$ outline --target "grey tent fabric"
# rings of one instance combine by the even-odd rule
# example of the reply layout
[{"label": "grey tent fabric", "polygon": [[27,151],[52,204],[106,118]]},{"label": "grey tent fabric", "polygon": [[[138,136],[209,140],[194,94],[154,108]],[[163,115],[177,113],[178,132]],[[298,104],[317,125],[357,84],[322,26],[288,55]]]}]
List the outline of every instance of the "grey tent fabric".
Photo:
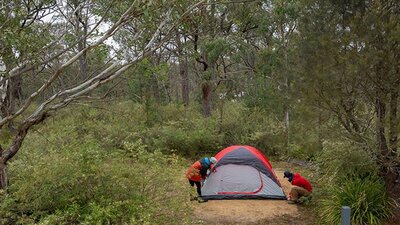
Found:
[{"label": "grey tent fabric", "polygon": [[220,161],[216,164],[216,169],[220,166],[230,164],[247,165],[251,166],[255,168],[266,175],[275,182],[277,182],[276,178],[272,175],[271,171],[253,154],[245,148],[243,147],[242,147],[226,154]]},{"label": "grey tent fabric", "polygon": [[248,165],[227,164],[225,165],[220,165],[206,180],[202,188],[202,197],[205,199],[249,199],[258,198],[263,199],[267,198],[272,199],[286,199],[285,195],[281,187],[266,174],[253,167]]}]

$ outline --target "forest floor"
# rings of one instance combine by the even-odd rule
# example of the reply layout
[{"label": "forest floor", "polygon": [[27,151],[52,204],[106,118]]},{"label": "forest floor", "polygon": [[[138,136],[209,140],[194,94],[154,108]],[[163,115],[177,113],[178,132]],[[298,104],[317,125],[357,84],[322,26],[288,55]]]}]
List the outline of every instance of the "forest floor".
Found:
[{"label": "forest floor", "polygon": [[[210,200],[205,203],[198,203],[195,201],[192,202],[193,210],[193,216],[199,223],[210,224],[258,224],[281,225],[308,225],[315,224],[315,217],[309,207],[295,204],[288,204],[286,200]],[[280,167],[274,169],[277,176],[283,187],[285,194],[288,195],[291,185],[287,180],[283,178],[284,167]],[[281,162],[279,166],[283,165]]]}]

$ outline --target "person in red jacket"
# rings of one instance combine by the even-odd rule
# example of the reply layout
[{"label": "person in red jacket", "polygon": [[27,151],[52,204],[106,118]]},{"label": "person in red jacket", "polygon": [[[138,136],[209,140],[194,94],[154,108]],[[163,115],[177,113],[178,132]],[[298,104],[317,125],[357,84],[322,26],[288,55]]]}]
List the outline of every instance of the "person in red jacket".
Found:
[{"label": "person in red jacket", "polygon": [[284,174],[284,178],[288,178],[288,180],[292,185],[291,191],[290,191],[288,199],[289,203],[297,203],[298,199],[302,196],[306,196],[305,197],[309,196],[312,192],[312,187],[309,181],[302,176],[298,173],[293,174],[293,173],[289,171],[285,171]]},{"label": "person in red jacket", "polygon": [[214,164],[214,166],[217,162],[217,159],[214,157],[209,158],[205,157],[200,160],[196,161],[195,163],[190,166],[186,173],[186,177],[187,177],[191,186],[194,187],[194,185],[196,185],[198,197],[195,198],[199,200],[199,202],[202,201],[201,196],[201,189],[202,183],[205,179],[207,175],[207,171],[211,169],[211,165]]}]

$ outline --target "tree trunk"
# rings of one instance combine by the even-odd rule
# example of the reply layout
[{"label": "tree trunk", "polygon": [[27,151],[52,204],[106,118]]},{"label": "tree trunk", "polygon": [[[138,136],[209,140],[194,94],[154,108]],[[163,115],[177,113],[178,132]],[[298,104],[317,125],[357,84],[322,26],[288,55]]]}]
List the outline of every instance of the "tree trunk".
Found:
[{"label": "tree trunk", "polygon": [[157,77],[157,74],[152,73],[154,74],[151,75],[153,79],[152,79],[153,81],[151,85],[151,88],[156,102],[159,104],[162,102],[160,90],[160,86],[159,81]]},{"label": "tree trunk", "polygon": [[185,44],[186,42],[186,38],[185,36],[177,35],[176,39],[177,47],[177,55],[179,62],[179,71],[181,79],[181,89],[182,99],[185,107],[189,105],[189,86],[188,67],[188,58],[186,54],[184,53],[183,44],[181,39],[183,39]]},{"label": "tree trunk", "polygon": [[[0,112],[2,118],[6,117],[12,114],[15,110],[17,104],[17,100],[22,100],[22,75],[17,75],[10,78],[4,76],[0,84],[1,92],[2,95],[0,99]],[[0,53],[10,57],[5,57],[3,60],[6,70],[6,75],[15,64],[14,54],[11,47],[7,46],[2,48]],[[10,131],[14,132],[16,130],[12,121],[10,121],[7,125]]]},{"label": "tree trunk", "polygon": [[386,188],[387,193],[389,198],[395,202],[394,207],[392,210],[392,216],[389,220],[389,224],[396,225],[400,224],[400,185],[399,176],[400,164],[398,163],[393,167],[395,168],[385,168],[383,169]]},{"label": "tree trunk", "polygon": [[[4,99],[3,97],[0,99],[1,117],[6,117],[12,114],[15,110],[16,104],[17,104],[17,100],[20,100],[22,96],[21,95],[22,90],[21,89],[22,79],[20,75],[16,76],[11,78],[12,79],[7,79],[7,82],[4,82],[4,86],[3,88],[5,92],[4,95]],[[14,131],[16,130],[12,121],[8,122],[8,127],[10,131]]]},{"label": "tree trunk", "polygon": [[212,114],[212,107],[211,103],[212,89],[210,84],[208,83],[210,82],[205,82],[202,86],[202,98],[203,108],[203,112],[206,117],[210,117]]},{"label": "tree trunk", "polygon": [[[397,133],[396,136],[393,130],[391,130],[395,127],[391,127],[390,132],[389,148],[386,139],[385,123],[386,111],[386,106],[378,93],[376,102],[377,122],[377,139],[378,147],[380,155],[380,171],[381,175],[384,179],[387,194],[389,198],[395,201],[395,205],[393,211],[392,217],[390,219],[389,224],[400,224],[400,210],[398,205],[400,202],[400,181],[399,174],[400,164],[398,161],[396,152],[393,151],[397,149],[397,143],[395,146],[394,144],[397,139]],[[390,124],[394,126],[397,120],[396,113],[397,115],[397,96],[392,94],[390,104]]]},{"label": "tree trunk", "polygon": [[393,89],[390,95],[390,108],[389,123],[390,127],[389,134],[389,148],[387,153],[388,155],[388,160],[390,163],[388,168],[384,168],[386,189],[389,197],[395,201],[395,205],[392,218],[390,220],[390,224],[400,224],[400,163],[397,158],[398,134],[398,122],[397,112],[398,92],[397,87]]},{"label": "tree trunk", "polygon": [[[188,67],[188,61],[187,56],[180,56],[179,59],[179,68],[181,77],[182,93],[182,97],[184,105],[185,106],[189,106],[189,86]],[[183,57],[184,59],[181,58]]]},{"label": "tree trunk", "polygon": [[290,117],[289,119],[290,113],[290,101],[289,103],[290,82],[288,76],[289,75],[286,75],[285,80],[285,87],[284,100],[285,98],[284,107],[284,115],[285,133],[285,143],[286,151],[290,150],[289,149],[290,137],[289,129],[290,131]]},{"label": "tree trunk", "polygon": [[20,125],[12,143],[11,144],[7,149],[3,150],[3,149],[0,145],[0,181],[1,189],[6,190],[7,190],[8,186],[7,168],[7,164],[8,160],[9,160],[15,156],[21,147],[24,140],[30,128],[35,125],[40,123],[45,120],[48,116],[48,114],[47,113],[43,113],[36,116],[26,120]]},{"label": "tree trunk", "polygon": [[[74,26],[76,36],[79,41],[78,42],[77,48],[78,52],[79,52],[86,48],[87,44],[86,37],[88,30],[87,24],[88,24],[87,18],[84,16],[82,12],[83,12],[82,7],[79,1],[74,1],[73,4],[74,4],[75,16]],[[80,58],[79,56],[79,73],[82,80],[84,80],[88,78],[88,72],[87,55],[85,51]]]},{"label": "tree trunk", "polygon": [[284,55],[284,70],[283,74],[284,84],[284,107],[283,105],[284,110],[284,114],[285,134],[285,145],[286,151],[289,151],[290,135],[289,129],[290,113],[290,101],[289,103],[290,95],[290,81],[288,67],[289,69],[288,54],[288,44],[289,40],[286,37],[290,34],[285,31],[286,26],[285,22],[281,21],[280,28],[281,37],[281,41],[283,45]]},{"label": "tree trunk", "polygon": [[7,191],[8,187],[8,179],[7,168],[6,163],[5,163],[3,158],[0,158],[0,188],[6,191]]}]

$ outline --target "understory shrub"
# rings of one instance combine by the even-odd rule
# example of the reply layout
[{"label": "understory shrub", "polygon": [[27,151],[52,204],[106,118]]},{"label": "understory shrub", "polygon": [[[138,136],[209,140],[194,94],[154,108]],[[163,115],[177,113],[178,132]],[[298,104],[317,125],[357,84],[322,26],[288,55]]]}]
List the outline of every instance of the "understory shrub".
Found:
[{"label": "understory shrub", "polygon": [[[174,152],[189,157],[195,157],[206,154],[214,154],[223,148],[232,145],[251,145],[258,148],[269,156],[278,155],[282,153],[283,145],[283,128],[282,124],[266,116],[266,112],[257,108],[250,109],[237,102],[231,102],[227,101],[224,105],[223,109],[216,109],[212,117],[208,118],[204,118],[201,114],[193,112],[193,108],[181,109],[171,108],[170,106],[160,107],[160,113],[164,118],[164,122],[147,129],[142,134],[144,143],[153,148],[163,149],[166,152]],[[223,110],[222,115],[220,110]]]},{"label": "understory shrub", "polygon": [[0,193],[0,224],[182,224],[189,220],[190,216],[185,198],[187,193],[182,193],[183,172],[187,165],[182,165],[181,156],[197,157],[214,154],[228,145],[251,145],[261,149],[267,156],[279,155],[283,147],[282,123],[267,116],[265,111],[255,108],[249,108],[237,102],[225,102],[223,112],[215,111],[212,117],[203,118],[198,104],[188,107],[173,107],[169,105],[152,108],[159,117],[149,123],[145,106],[129,102],[108,102],[95,104],[90,106],[76,105],[62,111],[55,117],[51,117],[42,124],[34,127],[29,133],[17,155],[9,164],[9,193],[5,195]]},{"label": "understory shrub", "polygon": [[318,190],[314,195],[319,200],[317,204],[318,206],[317,210],[324,224],[340,224],[342,206],[349,206],[351,209],[351,216],[352,224],[357,225],[372,224],[380,224],[382,220],[389,216],[389,201],[386,195],[384,183],[378,176],[378,168],[372,155],[366,148],[347,141],[325,141],[324,148],[320,155],[316,159],[316,170],[319,175],[318,186]]},{"label": "understory shrub", "polygon": [[341,206],[349,206],[351,209],[351,224],[358,225],[370,225],[381,224],[381,221],[389,216],[389,210],[388,199],[385,193],[385,188],[383,183],[379,178],[370,177],[363,179],[358,178],[346,180],[346,181],[330,188],[328,195],[321,202],[320,216],[326,224],[340,224],[341,218]]},{"label": "understory shrub", "polygon": [[368,150],[362,148],[362,146],[358,146],[350,142],[342,141],[325,141],[323,145],[324,146],[322,151],[316,158],[315,162],[318,166],[318,172],[320,173],[321,183],[331,185],[331,181],[333,183],[339,182],[344,179],[345,180],[352,177],[359,177],[361,178],[372,175],[376,175],[378,168],[375,162],[373,154],[368,152]]},{"label": "understory shrub", "polygon": [[257,148],[270,157],[281,154],[283,153],[284,145],[284,130],[283,123],[273,119],[266,113],[266,111],[256,107],[254,108],[246,108],[244,105],[237,102],[227,102],[224,107],[224,113],[222,118],[218,118],[220,131],[223,135],[223,145],[225,146],[241,144],[251,145]]},{"label": "understory shrub", "polygon": [[155,148],[163,149],[164,151],[169,152],[173,151],[181,155],[192,157],[199,154],[210,153],[215,153],[222,147],[220,146],[222,136],[217,131],[216,126],[213,120],[199,119],[195,119],[191,120],[173,121],[163,124],[162,126],[156,127],[148,131],[148,137],[152,137],[151,144]]},{"label": "understory shrub", "polygon": [[[166,155],[155,149],[151,152],[146,151],[148,147],[139,140],[135,142],[124,142],[121,148],[105,149],[90,132],[82,137],[71,139],[67,142],[60,142],[58,146],[53,146],[42,137],[29,138],[17,159],[9,163],[10,175],[9,195],[3,195],[0,207],[0,224],[168,224],[179,224],[188,220],[188,207],[185,202],[186,195],[180,189],[183,166],[178,156],[172,154]],[[53,139],[55,134],[49,134],[48,138]]]}]

